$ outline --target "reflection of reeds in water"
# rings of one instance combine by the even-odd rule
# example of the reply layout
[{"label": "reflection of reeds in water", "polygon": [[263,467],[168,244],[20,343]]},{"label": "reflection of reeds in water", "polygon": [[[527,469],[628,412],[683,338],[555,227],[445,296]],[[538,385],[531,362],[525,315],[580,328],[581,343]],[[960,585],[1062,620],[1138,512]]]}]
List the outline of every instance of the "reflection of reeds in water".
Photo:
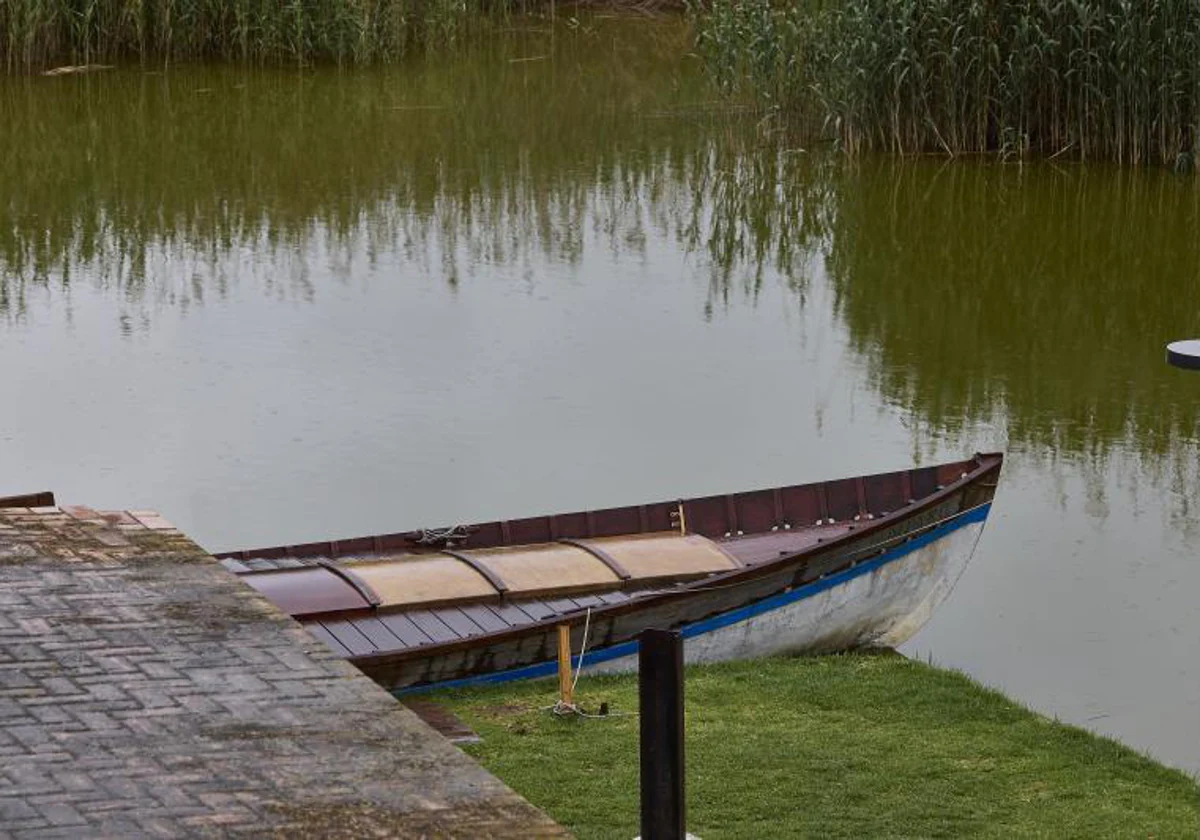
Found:
[{"label": "reflection of reeds in water", "polygon": [[1200,440],[1200,402],[1184,390],[1188,384],[1163,362],[1163,345],[1170,337],[1200,333],[1200,317],[1191,302],[1200,299],[1200,193],[1192,180],[1162,173],[976,165],[890,164],[870,161],[849,168],[839,182],[836,218],[828,264],[839,311],[880,392],[936,429],[953,433],[971,424],[1000,420],[1012,441],[1054,452],[1100,454],[1131,443],[1143,454],[1178,453],[1181,442]]},{"label": "reflection of reeds in water", "polygon": [[[133,297],[195,301],[256,270],[271,292],[306,294],[304,260],[318,252],[340,265],[359,260],[431,261],[453,283],[485,264],[519,265],[537,258],[578,265],[589,230],[603,232],[614,251],[637,252],[652,233],[705,256],[712,269],[714,302],[740,284],[751,294],[767,263],[784,264],[801,227],[774,223],[781,213],[798,219],[810,210],[797,191],[769,190],[785,174],[799,185],[818,182],[800,175],[804,162],[770,150],[762,156],[743,154],[759,144],[751,123],[713,107],[713,94],[702,75],[679,65],[691,36],[680,21],[592,21],[559,29],[553,41],[535,27],[467,44],[451,61],[430,60],[402,69],[304,73],[182,68],[162,77],[124,72],[57,80],[11,79],[0,84],[0,105],[9,120],[0,126],[0,144],[14,152],[0,159],[8,199],[0,208],[0,310],[20,311],[30,289],[84,281]],[[548,55],[535,63],[514,58]]]},{"label": "reflection of reeds in water", "polygon": [[10,152],[0,158],[0,312],[18,318],[32,291],[84,285],[129,302],[184,307],[249,281],[273,296],[311,297],[309,270],[317,264],[353,277],[382,264],[389,282],[406,282],[414,265],[461,284],[480,266],[580,265],[598,246],[637,259],[653,239],[697,256],[709,274],[708,312],[754,298],[774,274],[789,282],[803,304],[809,267],[824,263],[840,318],[876,389],[934,434],[967,434],[980,424],[1002,424],[1011,440],[1049,452],[1102,454],[1124,446],[1159,461],[1196,436],[1200,402],[1180,394],[1180,378],[1161,361],[1164,340],[1200,332],[1193,300],[1200,299],[1200,194],[1191,178],[1100,170],[856,161],[810,155],[763,136],[755,122],[711,112],[712,93],[699,75],[678,68],[689,34],[679,26],[605,28],[597,21],[592,35],[559,35],[553,60],[513,63],[510,58],[547,53],[544,32],[483,41],[444,64],[346,74],[191,70],[162,77],[120,72],[59,80],[23,79],[0,82],[0,145]]}]

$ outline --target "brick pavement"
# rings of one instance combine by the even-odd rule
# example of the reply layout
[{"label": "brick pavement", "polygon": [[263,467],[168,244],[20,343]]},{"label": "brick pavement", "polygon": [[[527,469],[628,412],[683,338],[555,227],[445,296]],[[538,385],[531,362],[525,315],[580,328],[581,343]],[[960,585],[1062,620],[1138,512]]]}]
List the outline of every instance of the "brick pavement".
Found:
[{"label": "brick pavement", "polygon": [[0,508],[0,838],[256,835],[317,837],[530,838],[565,837],[565,832],[437,734],[375,684],[335,655],[154,512],[99,513],[85,508]]}]

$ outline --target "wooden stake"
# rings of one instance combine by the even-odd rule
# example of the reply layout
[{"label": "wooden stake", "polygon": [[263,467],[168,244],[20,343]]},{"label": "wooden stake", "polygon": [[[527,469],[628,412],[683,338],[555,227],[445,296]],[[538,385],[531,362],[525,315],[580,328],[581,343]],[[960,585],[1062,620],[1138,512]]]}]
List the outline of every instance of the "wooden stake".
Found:
[{"label": "wooden stake", "polygon": [[571,666],[570,625],[561,623],[558,627],[558,671],[560,690],[560,702],[564,705],[569,706],[573,705],[573,692]]}]

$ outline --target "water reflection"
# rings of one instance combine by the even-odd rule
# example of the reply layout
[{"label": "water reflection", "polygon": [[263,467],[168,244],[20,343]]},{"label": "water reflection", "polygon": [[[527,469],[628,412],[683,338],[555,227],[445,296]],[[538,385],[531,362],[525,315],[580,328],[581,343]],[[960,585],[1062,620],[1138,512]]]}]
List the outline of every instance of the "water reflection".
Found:
[{"label": "water reflection", "polygon": [[760,292],[766,275],[782,278],[802,303],[813,270],[829,272],[836,306],[877,390],[937,434],[958,435],[982,423],[1003,422],[1010,438],[1051,452],[1099,455],[1125,440],[1157,459],[1197,434],[1197,402],[1180,398],[1180,377],[1160,363],[1164,338],[1200,332],[1192,302],[1200,295],[1200,193],[1194,180],[1166,174],[1099,169],[873,161],[853,165],[788,146],[786,135],[713,105],[703,78],[679,59],[689,36],[680,24],[618,29],[598,23],[548,36],[537,29],[479,43],[452,60],[355,74],[183,69],[167,76],[134,72],[66,79],[4,80],[0,173],[7,197],[0,226],[0,312],[20,318],[33,290],[65,296],[79,278],[125,301],[118,328],[128,332],[153,323],[146,305],[190,307],[250,280],[271,297],[312,299],[310,270],[317,257],[343,278],[392,256],[422,272],[434,267],[453,287],[488,265],[580,264],[586,231],[599,232],[611,253],[643,257],[647,236],[666,237],[704,263],[710,282],[705,314]]},{"label": "water reflection", "polygon": [[[758,145],[752,126],[715,101],[702,76],[679,61],[690,36],[681,22],[636,27],[597,20],[592,25],[560,29],[551,37],[536,28],[481,42],[448,59],[402,68],[355,72],[244,72],[223,68],[183,68],[164,75],[130,70],[76,79],[0,79],[1,178],[8,196],[0,223],[0,312],[25,313],[31,289],[64,290],[80,277],[133,301],[149,298],[188,307],[252,274],[269,295],[312,297],[305,257],[319,251],[349,274],[351,261],[396,253],[418,265],[437,264],[453,286],[485,263],[527,264],[540,256],[568,266],[580,262],[585,229],[602,230],[613,252],[638,254],[650,227],[712,259],[715,300],[723,298],[745,263],[752,288],[766,261],[784,258],[791,248],[773,254],[763,231],[777,230],[781,214],[794,215],[795,191],[762,202],[781,165],[779,154],[743,155],[747,143]],[[759,198],[746,205],[747,182]]]},{"label": "water reflection", "polygon": [[444,59],[352,74],[195,68],[50,79],[0,78],[0,379],[11,398],[0,413],[0,455],[11,492],[51,486],[70,502],[157,507],[214,550],[710,492],[863,472],[1004,445],[1012,455],[982,555],[918,643],[938,656],[1071,721],[1097,725],[1194,769],[1195,706],[1177,698],[1196,695],[1195,499],[1200,497],[1199,379],[1163,364],[1163,341],[1200,332],[1200,223],[1196,182],[1156,172],[840,158],[797,148],[775,122],[716,101],[691,58],[682,23],[594,19],[583,26],[511,31]]},{"label": "water reflection", "polygon": [[1011,437],[1058,451],[1094,453],[1131,438],[1145,451],[1163,455],[1179,439],[1196,439],[1198,401],[1186,398],[1187,383],[1162,363],[1165,339],[1200,330],[1193,302],[1200,297],[1200,193],[1194,180],[1165,173],[1076,168],[874,163],[854,168],[843,180],[828,267],[838,294],[836,307],[849,326],[857,347],[871,360],[871,376],[884,394],[947,431],[1004,414]]}]

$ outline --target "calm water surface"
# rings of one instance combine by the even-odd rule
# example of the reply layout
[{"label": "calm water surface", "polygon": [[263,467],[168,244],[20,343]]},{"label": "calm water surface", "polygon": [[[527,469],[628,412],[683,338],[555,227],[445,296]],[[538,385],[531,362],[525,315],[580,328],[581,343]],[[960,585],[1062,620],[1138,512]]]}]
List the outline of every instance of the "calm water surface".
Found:
[{"label": "calm water surface", "polygon": [[1200,332],[1200,193],[1194,180],[1096,167],[867,160],[853,164],[798,144],[771,122],[724,106],[706,85],[678,22],[596,18],[516,27],[456,56],[374,71],[127,68],[92,77],[0,80],[0,493],[52,488],[65,503],[157,508],[212,550],[743,489],[884,470],[1003,447],[1010,455],[991,525],[953,597],[907,651],[961,668],[1048,714],[1109,734],[1196,773],[1200,768],[1200,380],[1162,363],[1164,341]]}]

